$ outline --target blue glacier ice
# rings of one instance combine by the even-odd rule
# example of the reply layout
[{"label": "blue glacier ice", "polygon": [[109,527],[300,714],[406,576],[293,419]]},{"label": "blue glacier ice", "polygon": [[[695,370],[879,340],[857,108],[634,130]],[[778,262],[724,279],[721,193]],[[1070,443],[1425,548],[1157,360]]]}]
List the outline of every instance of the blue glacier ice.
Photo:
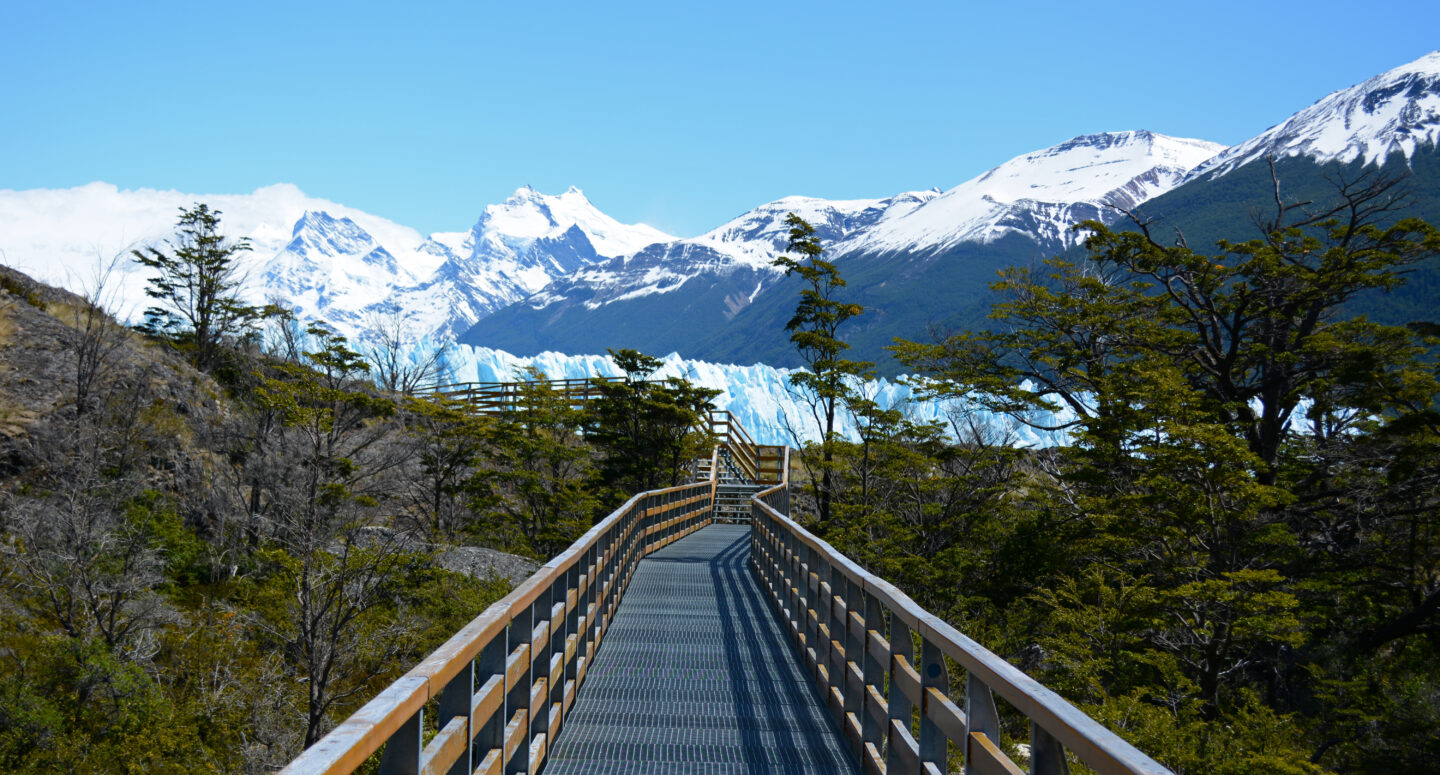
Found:
[{"label": "blue glacier ice", "polygon": [[[687,360],[673,352],[665,357],[656,378],[681,377],[695,384],[722,391],[715,401],[717,408],[731,411],[760,444],[795,444],[818,439],[819,433],[808,406],[788,387],[789,370],[757,364],[746,366]],[[991,414],[965,402],[917,399],[915,388],[903,380],[878,379],[864,384],[861,390],[883,408],[898,408],[917,421],[940,421],[953,430],[957,426],[980,429],[988,439],[1025,447],[1050,447],[1066,442],[1065,433],[1040,431],[1007,416]],[[571,355],[549,352],[523,357],[490,348],[452,345],[447,358],[448,382],[511,382],[528,367],[535,367],[551,379],[577,379],[623,375],[608,355]],[[841,417],[841,433],[853,440],[859,438],[853,416]],[[1062,414],[1033,417],[1045,425],[1057,425],[1069,418]]]}]

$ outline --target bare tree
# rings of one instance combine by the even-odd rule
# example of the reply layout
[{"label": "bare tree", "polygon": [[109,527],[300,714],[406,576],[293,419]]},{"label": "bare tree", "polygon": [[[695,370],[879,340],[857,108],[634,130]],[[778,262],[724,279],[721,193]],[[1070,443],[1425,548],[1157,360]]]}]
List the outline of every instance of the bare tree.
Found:
[{"label": "bare tree", "polygon": [[17,539],[0,547],[17,570],[16,583],[44,606],[66,635],[79,641],[100,641],[115,655],[134,661],[144,661],[155,653],[154,634],[172,615],[156,588],[163,580],[164,559],[155,545],[155,514],[165,505],[144,499],[145,479],[129,462],[143,443],[139,408],[149,399],[144,388],[115,393],[112,405],[69,422],[53,422],[34,428],[28,438],[27,456],[36,462],[31,486],[44,497],[16,497],[6,504],[8,528]]},{"label": "bare tree", "polygon": [[74,402],[77,414],[83,414],[91,409],[92,398],[99,382],[104,379],[116,355],[127,339],[129,333],[111,317],[109,310],[114,307],[118,299],[118,290],[114,282],[116,273],[123,256],[118,254],[107,261],[97,254],[92,277],[79,283],[82,290],[80,303],[71,310],[67,348],[74,354],[75,362]]},{"label": "bare tree", "polygon": [[303,356],[305,333],[288,300],[281,296],[272,294],[266,298],[266,304],[263,309],[265,322],[261,332],[261,348],[264,353],[285,362],[296,363],[300,362]]},{"label": "bare tree", "polygon": [[416,334],[403,312],[397,307],[388,312],[373,311],[366,317],[367,332],[361,337],[363,342],[360,348],[371,368],[371,376],[376,385],[385,390],[412,396],[416,391],[435,384],[443,374],[445,359],[451,346],[448,339],[434,341]]}]

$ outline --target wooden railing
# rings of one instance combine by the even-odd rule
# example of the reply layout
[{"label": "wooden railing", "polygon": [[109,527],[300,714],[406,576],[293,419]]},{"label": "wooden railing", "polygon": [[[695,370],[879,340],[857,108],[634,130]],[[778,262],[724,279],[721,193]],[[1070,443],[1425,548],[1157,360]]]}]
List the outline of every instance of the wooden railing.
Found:
[{"label": "wooden railing", "polygon": [[[466,774],[494,775],[537,772],[567,715],[640,558],[710,523],[716,484],[712,481],[637,494],[509,594],[478,616],[420,664],[400,678],[282,770],[282,775],[349,774],[383,747],[379,768],[381,775]],[[423,742],[425,706],[438,701],[437,732],[427,745]]]},{"label": "wooden railing", "polygon": [[[1102,775],[1169,775],[1169,771],[1018,669],[920,607],[892,585],[866,571],[788,518],[788,486],[783,484],[760,493],[752,501],[751,564],[838,721],[865,772],[891,775],[950,772],[951,745],[961,754],[965,773],[1020,775],[1024,772],[1003,752],[996,694],[1029,720],[1029,772],[1033,775],[1060,775],[1068,772],[1066,751]],[[952,696],[950,664],[964,671],[964,711]]]},{"label": "wooden railing", "polygon": [[746,479],[753,480],[758,479],[758,448],[747,432],[729,411],[722,410],[711,410],[708,415],[710,425],[709,430],[714,435],[719,446],[729,450],[731,461]]},{"label": "wooden railing", "polygon": [[[522,382],[471,382],[440,385],[433,388],[433,393],[452,400],[463,401],[478,413],[500,415],[520,408],[526,390],[545,389],[572,407],[580,408],[589,401],[602,396],[597,383],[617,383],[625,381],[623,377],[597,377],[586,379],[569,379]],[[730,460],[744,476],[751,479],[759,479],[759,449],[748,433],[729,411],[711,410],[701,416],[695,427],[697,432],[714,434],[717,444],[729,451]]]},{"label": "wooden railing", "polygon": [[573,407],[578,407],[600,395],[595,381],[604,383],[623,382],[624,377],[597,377],[582,379],[547,380],[528,382],[471,382],[440,385],[432,389],[434,393],[453,400],[464,401],[477,411],[489,414],[498,413],[517,408],[525,389],[547,389]]},{"label": "wooden railing", "polygon": [[[757,470],[756,481],[760,484],[774,484],[788,481],[789,450],[788,446],[761,445],[757,448]],[[788,514],[788,506],[783,512]]]},{"label": "wooden railing", "polygon": [[[1029,772],[1035,775],[1067,774],[1067,752],[1102,775],[1169,775],[1169,771],[1010,664],[923,609],[896,588],[864,570],[790,519],[789,449],[757,447],[754,458],[780,482],[752,498],[750,567],[769,596],[865,772],[891,775],[948,774],[952,749],[959,753],[966,773],[1018,775],[1024,772],[1004,753],[996,694],[1029,721]],[[716,494],[719,447],[712,453],[710,481],[637,494],[497,603],[282,770],[282,775],[349,774],[378,751],[380,775],[536,774],[568,714],[637,565],[644,556],[711,523]],[[963,704],[952,697],[951,665],[964,672]],[[437,714],[436,733],[425,743],[427,705]],[[749,439],[728,416],[728,440]]]}]

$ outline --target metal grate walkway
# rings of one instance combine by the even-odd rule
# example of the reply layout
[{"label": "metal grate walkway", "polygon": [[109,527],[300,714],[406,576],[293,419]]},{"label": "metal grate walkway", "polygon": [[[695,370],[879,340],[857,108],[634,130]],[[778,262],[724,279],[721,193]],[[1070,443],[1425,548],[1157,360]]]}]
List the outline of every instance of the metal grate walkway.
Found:
[{"label": "metal grate walkway", "polygon": [[641,560],[572,710],[545,764],[544,775],[677,774],[858,773],[856,766],[748,567],[750,530],[747,526],[709,526]]}]

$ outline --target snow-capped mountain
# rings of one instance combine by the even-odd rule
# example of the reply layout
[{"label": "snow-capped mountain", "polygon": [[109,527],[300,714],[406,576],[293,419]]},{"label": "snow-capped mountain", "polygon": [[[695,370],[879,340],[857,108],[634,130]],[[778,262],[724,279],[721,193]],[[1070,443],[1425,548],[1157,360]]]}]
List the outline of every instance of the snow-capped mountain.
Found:
[{"label": "snow-capped mountain", "polygon": [[1113,207],[1130,209],[1178,185],[1193,168],[1223,150],[1225,146],[1201,140],[1169,137],[1144,130],[1084,135],[1052,147],[1019,156],[949,190],[900,217],[888,219],[852,240],[835,245],[835,254],[860,253],[935,252],[966,242],[991,243],[1007,234],[1021,233],[1044,245],[1067,247],[1075,243],[1069,226],[1086,219],[1108,220],[1116,216]]},{"label": "snow-capped mountain", "polygon": [[432,234],[419,249],[423,253],[443,259],[439,268],[421,284],[401,289],[380,303],[382,307],[427,312],[416,328],[452,336],[462,333],[482,317],[536,293],[556,280],[608,259],[640,250],[649,244],[675,241],[674,237],[643,224],[629,225],[620,223],[597,209],[575,186],[557,196],[544,195],[525,185],[503,203],[487,206],[477,222],[469,232]]},{"label": "snow-capped mountain", "polygon": [[[987,286],[998,268],[1054,255],[1074,245],[1070,224],[1090,218],[1113,219],[1113,207],[1145,209],[1186,229],[1197,245],[1235,234],[1209,232],[1248,222],[1249,196],[1273,197],[1273,186],[1260,184],[1257,160],[1279,157],[1287,191],[1306,200],[1324,192],[1332,164],[1393,162],[1409,166],[1421,202],[1436,202],[1434,181],[1440,174],[1440,51],[1323,99],[1253,139],[1233,148],[1139,131],[1086,135],[1012,159],[950,189],[910,192],[886,198],[837,201],[793,196],[760,206],[701,236],[680,240],[644,225],[622,224],[595,208],[577,188],[549,196],[524,186],[503,202],[485,207],[470,230],[424,235],[391,221],[278,184],[243,195],[196,195],[173,191],[123,191],[102,182],[65,190],[0,191],[0,259],[49,282],[79,288],[93,276],[96,261],[159,243],[172,233],[178,209],[203,201],[222,212],[225,235],[249,238],[254,250],[241,258],[252,301],[280,296],[303,317],[325,319],[351,337],[361,336],[372,315],[400,312],[416,337],[461,336],[467,341],[527,353],[554,350],[591,353],[618,346],[740,362],[763,360],[782,365],[795,356],[784,331],[797,291],[797,278],[786,278],[770,264],[789,239],[783,216],[793,211],[814,225],[829,257],[839,264],[852,298],[868,308],[855,325],[852,356],[881,360],[893,336],[922,337],[930,330],[982,321]],[[112,282],[118,313],[133,317],[147,305],[144,269],[129,263]]]},{"label": "snow-capped mountain", "polygon": [[247,298],[254,302],[279,300],[303,319],[322,319],[351,338],[362,337],[372,314],[402,310],[415,337],[461,333],[481,317],[525,297],[568,272],[672,237],[647,226],[622,224],[597,210],[577,188],[551,197],[524,186],[503,203],[487,206],[470,231],[422,236],[413,229],[331,201],[307,196],[294,185],[280,184],[239,195],[198,195],[175,191],[121,190],[112,184],[94,183],[65,190],[0,191],[0,259],[42,280],[77,290],[93,282],[98,262],[120,258],[109,286],[117,314],[134,318],[152,302],[145,294],[147,270],[129,260],[131,249],[160,245],[172,235],[178,210],[202,201],[221,212],[221,233],[232,239],[247,238],[252,249],[237,256]]},{"label": "snow-capped mountain", "polygon": [[[1024,244],[991,253],[1010,261],[1022,250],[1049,255],[1075,244],[1070,225],[1085,219],[1113,220],[1119,214],[1108,205],[1130,208],[1174,186],[1196,165],[1220,150],[1223,146],[1140,131],[1089,135],[1014,159],[948,191],[908,192],[884,199],[834,201],[794,196],[762,205],[699,237],[652,245],[642,251],[583,268],[519,303],[480,320],[460,341],[526,353],[545,351],[595,352],[622,346],[653,352],[676,350],[696,357],[753,358],[792,357],[779,308],[793,309],[796,289],[771,262],[784,252],[789,239],[784,217],[792,211],[816,228],[816,236],[858,291],[857,301],[873,307],[882,296],[911,293],[913,300],[895,299],[922,326],[956,297],[948,287],[957,283],[981,289],[999,266],[987,259],[969,260],[957,271],[923,271],[938,257],[963,245],[987,247],[1008,236]],[[882,347],[897,333],[877,332]]]},{"label": "snow-capped mountain", "polygon": [[1348,88],[1331,94],[1252,139],[1230,148],[1195,169],[1190,178],[1217,178],[1251,162],[1271,157],[1278,159],[1300,155],[1321,162],[1349,163],[1360,160],[1367,164],[1383,164],[1392,154],[1401,154],[1408,161],[1421,148],[1434,149],[1440,141],[1440,51],[1436,51]]},{"label": "snow-capped mountain", "polygon": [[369,233],[348,217],[338,219],[323,211],[306,211],[295,224],[291,241],[265,263],[260,284],[268,298],[282,300],[302,317],[325,320],[338,328],[352,331],[364,326],[363,314],[376,298],[383,298],[395,288],[415,285],[416,277]]},{"label": "snow-capped mountain", "polygon": [[[371,249],[360,246],[368,240],[381,247],[398,263],[397,281],[430,275],[441,262],[416,251],[424,240],[417,231],[372,214],[328,200],[308,196],[289,183],[266,186],[248,194],[197,194],[149,189],[121,190],[112,184],[98,182],[68,189],[0,190],[0,260],[45,281],[77,290],[91,283],[98,264],[120,259],[107,290],[116,292],[115,311],[127,317],[137,315],[152,302],[144,293],[147,271],[129,260],[131,249],[160,244],[173,234],[179,210],[202,201],[221,212],[221,230],[229,239],[248,238],[253,250],[238,255],[239,272],[246,277],[251,299],[262,302],[267,294],[262,278],[269,264],[292,246],[305,253],[307,240],[319,250],[312,265],[293,253],[286,260],[296,262],[295,271],[314,274],[314,278],[294,277],[287,280],[297,288],[334,286],[327,273],[379,279],[375,267],[362,264]],[[308,225],[300,223],[308,214],[315,214]],[[323,233],[334,230],[334,245]]]},{"label": "snow-capped mountain", "polygon": [[885,199],[833,200],[794,196],[764,204],[699,237],[657,243],[635,253],[581,269],[527,299],[525,305],[536,310],[577,304],[590,311],[607,304],[676,291],[692,279],[705,278],[702,282],[724,279],[738,290],[723,297],[724,313],[728,318],[751,301],[782,273],[770,263],[787,249],[790,228],[784,222],[791,211],[811,224],[824,244],[838,243],[886,219],[907,213],[938,195],[938,191],[910,192]]},{"label": "snow-capped mountain", "polygon": [[525,300],[526,305],[539,311],[568,303],[589,310],[608,304],[677,291],[691,279],[742,274],[743,286],[723,298],[727,319],[757,298],[781,273],[770,263],[784,251],[789,239],[784,217],[793,212],[811,224],[832,257],[858,253],[934,253],[964,242],[990,243],[1006,234],[1021,233],[1046,246],[1064,248],[1075,242],[1068,226],[1087,218],[1113,219],[1109,205],[1130,208],[1175,186],[1195,166],[1225,148],[1217,144],[1138,131],[1081,136],[1051,148],[1020,156],[941,194],[938,189],[904,193],[884,199],[830,200],[794,196],[764,204],[699,237],[652,245],[643,251],[582,269]]}]

